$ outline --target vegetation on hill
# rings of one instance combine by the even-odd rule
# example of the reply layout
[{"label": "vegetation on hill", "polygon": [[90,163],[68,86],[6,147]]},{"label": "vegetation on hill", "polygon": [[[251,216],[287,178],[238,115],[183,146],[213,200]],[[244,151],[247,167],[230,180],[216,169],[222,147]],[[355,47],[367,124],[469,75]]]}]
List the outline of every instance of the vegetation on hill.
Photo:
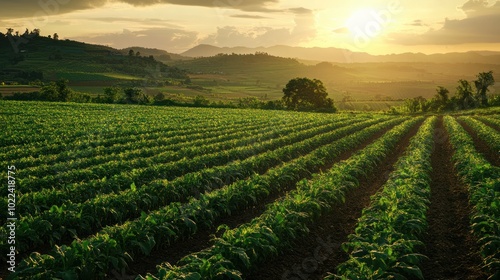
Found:
[{"label": "vegetation on hill", "polygon": [[[471,78],[477,73],[487,69],[500,74],[500,64],[494,64],[408,63],[372,63],[334,64],[327,62],[300,62],[296,59],[273,56],[265,52],[256,52],[252,54],[219,54],[212,57],[186,58],[160,50],[135,47],[119,50],[105,46],[93,45],[67,40],[60,40],[58,35],[41,36],[38,29],[19,33],[10,28],[6,34],[0,34],[0,94],[7,98],[21,100],[54,100],[53,90],[43,90],[54,86],[50,84],[66,80],[68,88],[73,89],[66,101],[82,102],[131,103],[124,98],[125,90],[137,88],[144,96],[139,103],[171,105],[285,109],[283,101],[283,89],[293,77],[321,80],[329,98],[336,101],[335,107],[341,110],[368,110],[386,111],[399,106],[410,112],[456,110],[500,103],[499,98],[492,95],[500,89],[499,85],[491,84],[489,96],[484,94],[479,98],[475,92],[464,107],[456,102],[454,96],[445,101],[433,96],[436,87],[451,88],[457,81]],[[119,93],[115,99],[107,97],[106,88],[118,87]],[[465,93],[474,89],[475,84],[464,84]],[[21,89],[17,85],[26,86]]]},{"label": "vegetation on hill", "polygon": [[463,110],[491,106],[500,106],[500,95],[493,95],[488,97],[487,93],[490,91],[490,87],[495,84],[495,81],[492,70],[488,72],[482,72],[477,75],[475,80],[471,83],[469,81],[462,79],[459,80],[454,96],[450,97],[449,94],[450,92],[446,87],[438,86],[436,95],[430,100],[420,97],[405,100],[404,109],[411,113],[432,111],[437,112]]},{"label": "vegetation on hill", "polygon": [[11,28],[7,34],[0,33],[0,81],[25,84],[35,81],[53,81],[63,78],[75,82],[89,81],[94,82],[98,81],[111,83],[119,81],[133,81],[148,80],[159,81],[167,79],[178,79],[183,80],[188,77],[184,71],[174,67],[168,66],[158,61],[151,55],[146,57],[138,55],[130,56],[110,47],[88,44],[67,40],[58,40],[58,35],[44,37],[40,35],[40,30],[30,32],[26,30],[25,34],[14,34]]}]

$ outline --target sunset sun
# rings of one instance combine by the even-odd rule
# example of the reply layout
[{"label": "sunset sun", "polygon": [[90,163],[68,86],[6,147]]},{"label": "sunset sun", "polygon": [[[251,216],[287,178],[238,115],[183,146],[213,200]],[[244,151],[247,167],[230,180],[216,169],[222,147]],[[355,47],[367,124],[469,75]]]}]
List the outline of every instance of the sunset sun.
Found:
[{"label": "sunset sun", "polygon": [[[349,30],[352,34],[356,34],[359,32],[365,32],[367,29],[371,31],[371,29],[378,29],[374,25],[373,15],[376,14],[376,10],[364,8],[366,9],[360,9],[352,13],[348,19],[346,20],[345,25]],[[376,36],[375,32],[370,32],[370,37],[374,37]]]}]

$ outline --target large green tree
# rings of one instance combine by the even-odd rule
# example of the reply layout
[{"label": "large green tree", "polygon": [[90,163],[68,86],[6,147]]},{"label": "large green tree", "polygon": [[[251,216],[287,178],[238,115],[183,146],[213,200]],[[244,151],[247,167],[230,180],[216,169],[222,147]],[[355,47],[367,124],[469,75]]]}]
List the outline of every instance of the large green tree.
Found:
[{"label": "large green tree", "polygon": [[459,85],[457,88],[456,95],[459,102],[458,106],[459,105],[461,109],[469,109],[474,107],[475,100],[473,95],[472,88],[469,82],[466,80],[461,79],[460,81],[459,79]]},{"label": "large green tree", "polygon": [[288,108],[293,110],[310,109],[330,109],[334,110],[333,100],[329,98],[326,89],[321,81],[316,79],[300,78],[291,79],[283,90],[284,95],[283,97],[283,101]]},{"label": "large green tree", "polygon": [[478,74],[477,76],[477,80],[474,81],[475,86],[477,91],[476,94],[476,98],[480,103],[480,105],[484,106],[488,106],[487,93],[489,89],[487,88],[491,86],[495,83],[492,70],[488,72],[483,72]]}]

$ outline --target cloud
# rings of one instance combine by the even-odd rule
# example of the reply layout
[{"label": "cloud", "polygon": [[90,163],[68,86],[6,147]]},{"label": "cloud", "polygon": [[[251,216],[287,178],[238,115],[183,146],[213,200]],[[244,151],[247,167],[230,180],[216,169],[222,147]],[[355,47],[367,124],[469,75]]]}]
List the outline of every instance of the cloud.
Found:
[{"label": "cloud", "polygon": [[125,29],[120,33],[115,33],[99,35],[100,36],[71,38],[76,40],[99,44],[108,45],[117,48],[126,48],[132,46],[138,46],[142,47],[163,49],[172,52],[181,52],[196,45],[198,41],[198,32],[186,31],[181,29],[165,28],[153,28],[139,31],[132,31]]},{"label": "cloud", "polygon": [[85,1],[71,0],[67,1],[55,0],[43,0],[39,1],[27,0],[17,0],[15,1],[2,1],[2,8],[0,11],[0,17],[4,19],[11,18],[25,18],[57,15],[74,11],[101,7],[108,3],[126,3],[135,6],[148,6],[160,4],[169,4],[189,6],[197,6],[211,8],[220,8],[247,11],[275,11],[268,8],[268,4],[278,3],[280,0],[215,0],[211,1],[203,0],[117,0],[89,0]]},{"label": "cloud", "polygon": [[296,7],[298,8],[291,8],[287,10],[295,14],[311,14],[314,12],[311,10],[306,8],[300,7]]},{"label": "cloud", "polygon": [[289,44],[297,44],[308,40],[315,37],[317,33],[315,18],[313,12],[309,10],[304,13],[305,9],[298,12],[294,12],[294,26],[286,28],[258,27],[245,30],[234,26],[217,27],[217,32],[208,36],[199,43],[210,44],[225,47],[245,46],[250,47],[256,47]]},{"label": "cloud", "polygon": [[35,19],[43,17],[67,13],[78,10],[89,9],[102,6],[106,4],[107,0],[74,1],[65,1],[49,0],[45,1],[21,0],[17,0],[15,1],[2,1],[2,8],[0,11],[0,17],[5,19],[20,18],[31,18]]},{"label": "cloud", "polygon": [[450,19],[446,18],[443,25],[439,30],[432,29],[421,35],[417,36],[414,34],[392,34],[391,42],[406,45],[451,45],[473,43],[500,43],[500,16],[500,1],[495,2],[492,6],[488,6],[488,2],[484,0],[470,0],[458,9],[463,10],[467,17],[459,20]]},{"label": "cloud", "polygon": [[136,6],[147,6],[157,4],[172,4],[179,5],[196,6],[212,8],[223,8],[239,10],[248,11],[273,11],[265,7],[269,4],[274,3],[278,3],[280,0],[208,0],[210,1],[204,0],[138,0],[140,1],[132,0],[114,0],[121,2],[130,4]]},{"label": "cloud", "polygon": [[267,19],[270,17],[266,17],[258,15],[241,14],[235,14],[237,15],[232,15],[229,17],[236,18],[253,19]]},{"label": "cloud", "polygon": [[488,0],[471,0],[467,2],[462,6],[457,8],[463,10],[465,14],[469,17],[473,17],[487,14],[492,10],[488,8]]},{"label": "cloud", "polygon": [[282,40],[290,37],[290,30],[285,28],[275,29],[269,27],[255,28],[245,31],[243,31],[234,26],[227,26],[223,27],[218,27],[217,32],[206,37],[201,43],[215,45],[223,47],[245,46],[250,47],[255,47],[273,45],[281,42]]},{"label": "cloud", "polygon": [[346,34],[350,33],[350,30],[346,27],[339,27],[341,28],[337,28],[333,30],[334,33],[341,34]]},{"label": "cloud", "polygon": [[421,20],[414,20],[414,21],[406,25],[412,26],[416,26],[419,27],[423,26],[427,26],[427,24],[426,24]]},{"label": "cloud", "polygon": [[172,21],[154,18],[136,18],[126,17],[128,18],[120,17],[89,17],[85,18],[76,18],[72,20],[94,21],[98,22],[113,23],[129,24],[138,28],[151,28],[156,27],[176,29],[183,29],[180,25],[172,23]]}]

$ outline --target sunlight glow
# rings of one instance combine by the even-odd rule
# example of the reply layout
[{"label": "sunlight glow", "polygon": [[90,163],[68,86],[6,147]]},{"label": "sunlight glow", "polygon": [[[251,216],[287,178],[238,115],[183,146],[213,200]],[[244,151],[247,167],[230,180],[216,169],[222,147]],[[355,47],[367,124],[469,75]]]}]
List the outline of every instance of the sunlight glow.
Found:
[{"label": "sunlight glow", "polygon": [[350,17],[345,24],[346,26],[354,36],[358,36],[359,34],[363,34],[368,37],[373,38],[380,34],[383,28],[390,20],[390,18],[385,18],[373,9],[362,9],[353,13]]}]

